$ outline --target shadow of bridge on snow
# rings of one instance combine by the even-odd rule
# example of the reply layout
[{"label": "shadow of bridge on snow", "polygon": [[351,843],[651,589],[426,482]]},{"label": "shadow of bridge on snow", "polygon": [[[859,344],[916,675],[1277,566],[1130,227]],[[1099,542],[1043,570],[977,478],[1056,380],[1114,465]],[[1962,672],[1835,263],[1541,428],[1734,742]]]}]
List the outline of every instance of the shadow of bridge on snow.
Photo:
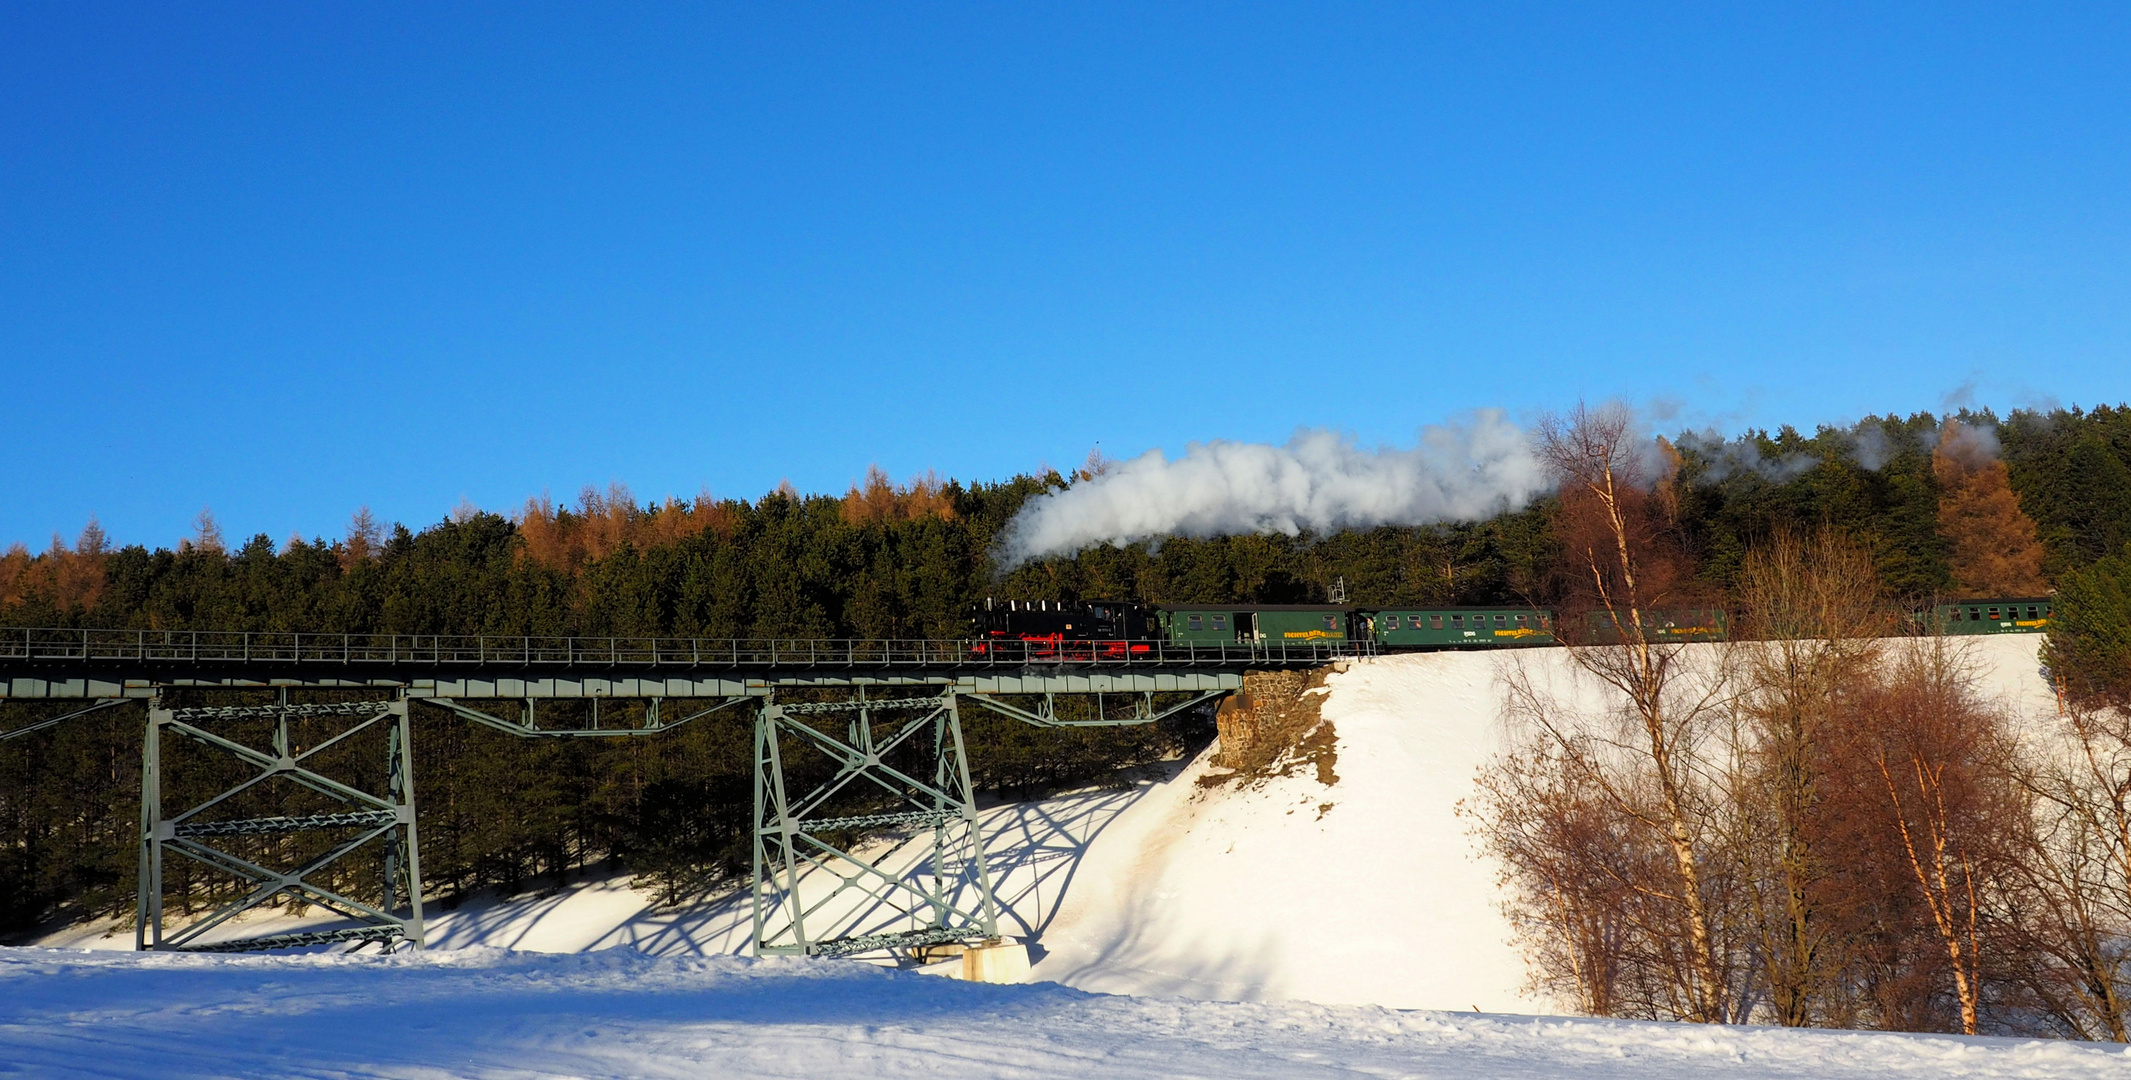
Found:
[{"label": "shadow of bridge on snow", "polygon": [[[560,951],[587,951],[625,946],[650,955],[746,955],[752,940],[752,904],[746,888],[700,895],[670,906],[657,906],[616,878],[566,888],[544,896],[472,905],[431,917],[430,945],[442,948],[489,946]],[[1129,770],[1122,786],[1083,789],[1036,800],[991,804],[980,811],[987,848],[987,865],[1000,911],[1000,933],[1031,943],[1033,960],[1042,954],[1041,938],[1069,896],[1092,844],[1122,813],[1176,778],[1191,761],[1190,757]],[[910,925],[907,911],[875,900],[840,920],[834,933],[868,933]],[[831,889],[836,881],[818,867],[802,875],[802,889]],[[953,903],[974,908],[974,885],[964,879],[949,893]],[[857,854],[870,857],[890,848],[893,839],[862,847]],[[903,872],[914,885],[926,864],[921,860]]]}]

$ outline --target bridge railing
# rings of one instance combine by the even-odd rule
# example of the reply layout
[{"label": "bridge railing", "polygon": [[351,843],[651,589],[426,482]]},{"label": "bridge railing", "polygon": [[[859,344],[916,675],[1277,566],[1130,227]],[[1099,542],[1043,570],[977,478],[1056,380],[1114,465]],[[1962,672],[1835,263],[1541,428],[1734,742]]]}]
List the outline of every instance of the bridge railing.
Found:
[{"label": "bridge railing", "polygon": [[265,631],[238,631],[0,628],[0,662],[47,664],[435,667],[442,668],[525,667],[663,669],[1032,667],[1143,667],[1212,666],[1258,663],[1296,665],[1375,653],[1372,641],[1309,640],[1218,643],[1151,641],[989,641],[813,639],[719,639],[617,636],[585,637],[494,635],[319,634]]}]

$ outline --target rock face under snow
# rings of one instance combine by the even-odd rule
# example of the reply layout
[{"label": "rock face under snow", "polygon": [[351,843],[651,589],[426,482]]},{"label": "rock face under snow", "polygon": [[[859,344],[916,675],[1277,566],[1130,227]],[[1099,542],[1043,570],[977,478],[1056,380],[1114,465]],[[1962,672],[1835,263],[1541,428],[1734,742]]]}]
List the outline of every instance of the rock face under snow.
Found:
[{"label": "rock face under snow", "polygon": [[[1321,712],[1337,733],[1337,782],[1326,787],[1311,768],[1256,784],[1203,786],[1215,748],[1130,786],[990,807],[984,819],[1006,932],[1031,943],[1032,979],[1099,991],[1247,1001],[1291,999],[1410,1008],[1523,1012],[1553,1012],[1554,1003],[1524,996],[1525,968],[1499,910],[1495,867],[1479,858],[1455,807],[1472,792],[1474,772],[1500,743],[1498,674],[1505,663],[1525,663],[1560,685],[1573,685],[1561,650],[1536,649],[1500,654],[1409,654],[1367,660],[1329,678]],[[677,910],[660,910],[622,879],[581,884],[543,897],[432,914],[431,942],[438,947],[498,946],[533,951],[575,952],[625,946],[656,955],[733,955],[747,948],[748,909],[738,896]],[[1979,638],[1969,645],[1989,687],[2025,715],[2054,712],[2054,696],[2037,669],[2034,636]],[[130,948],[131,936],[102,937],[105,927],[86,927],[45,940],[50,945]],[[278,920],[230,928],[233,935],[284,929]]]}]

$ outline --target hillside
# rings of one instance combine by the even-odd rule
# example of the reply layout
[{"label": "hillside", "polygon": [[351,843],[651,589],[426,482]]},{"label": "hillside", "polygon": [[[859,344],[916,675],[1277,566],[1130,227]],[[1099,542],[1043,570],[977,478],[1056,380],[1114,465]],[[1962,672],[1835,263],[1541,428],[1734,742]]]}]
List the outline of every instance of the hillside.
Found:
[{"label": "hillside", "polygon": [[1494,870],[1476,859],[1454,807],[1470,790],[1472,774],[1493,746],[1492,656],[1429,654],[1373,659],[1331,677],[1323,714],[1338,733],[1337,783],[1327,787],[1305,773],[1240,787],[1200,788],[1210,752],[1166,784],[1154,785],[1106,830],[1083,864],[1085,883],[1071,890],[1041,941],[1047,952],[1033,976],[1093,990],[1235,1000],[1299,999],[1426,1008],[1547,1011],[1517,993],[1523,970],[1493,904]]}]

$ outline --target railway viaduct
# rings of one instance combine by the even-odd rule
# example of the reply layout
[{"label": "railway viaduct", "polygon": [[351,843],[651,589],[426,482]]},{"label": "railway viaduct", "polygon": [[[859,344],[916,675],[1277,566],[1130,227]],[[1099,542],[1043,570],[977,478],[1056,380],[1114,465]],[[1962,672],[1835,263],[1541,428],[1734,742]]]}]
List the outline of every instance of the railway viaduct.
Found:
[{"label": "railway viaduct", "polygon": [[[0,733],[0,742],[105,709],[144,705],[136,947],[143,949],[239,951],[344,942],[418,948],[425,942],[413,744],[420,720],[472,722],[525,739],[652,738],[688,723],[741,720],[753,726],[752,944],[757,955],[851,956],[997,938],[998,916],[962,731],[961,712],[974,706],[1041,728],[1150,724],[1238,689],[1247,670],[1308,667],[1372,650],[1370,642],[1244,643],[867,641],[325,634],[0,628],[0,700],[43,703],[44,718]],[[181,857],[237,883],[234,900],[183,923],[165,916],[163,867]],[[163,793],[174,740],[198,755],[220,756],[237,781],[190,805],[171,806]],[[342,921],[328,929],[238,937],[214,932],[240,916],[287,898],[337,913]],[[350,888],[345,870],[358,855],[380,866],[375,883]]]}]

